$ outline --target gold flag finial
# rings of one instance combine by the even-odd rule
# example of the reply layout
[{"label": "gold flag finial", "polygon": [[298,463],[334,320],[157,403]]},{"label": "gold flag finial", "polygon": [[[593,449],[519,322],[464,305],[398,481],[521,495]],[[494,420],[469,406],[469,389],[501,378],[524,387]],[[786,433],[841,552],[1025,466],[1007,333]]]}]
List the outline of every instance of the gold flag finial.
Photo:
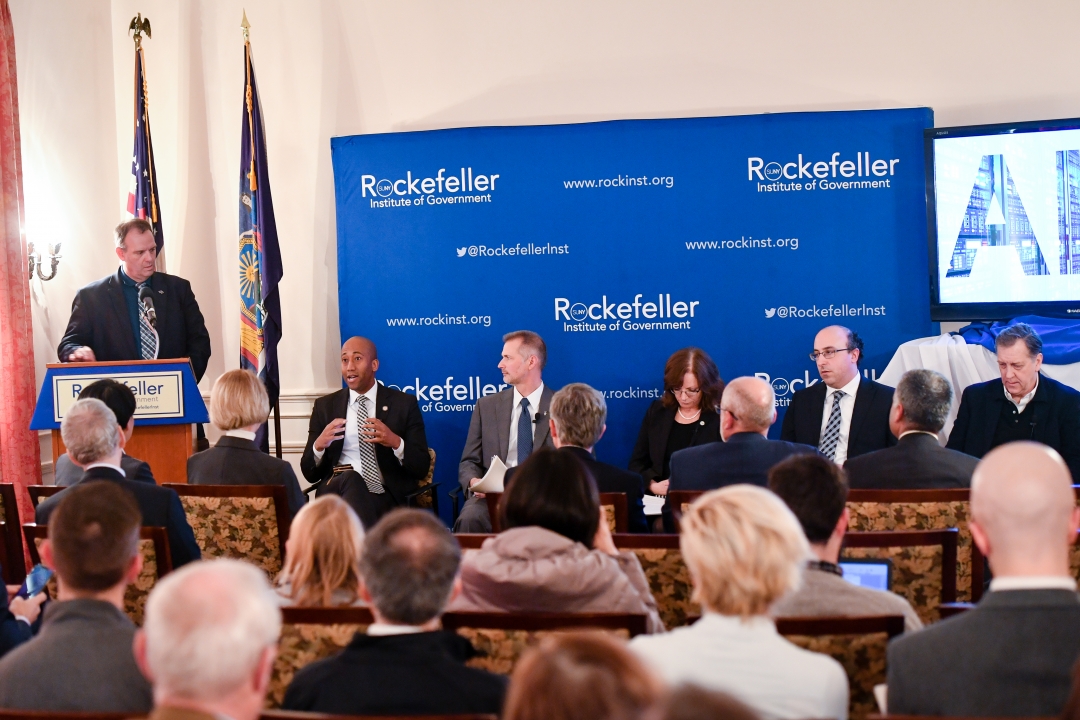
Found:
[{"label": "gold flag finial", "polygon": [[249,35],[250,25],[246,16],[246,10],[243,10],[243,16],[241,24],[243,31],[245,41],[249,41]]},{"label": "gold flag finial", "polygon": [[131,21],[128,28],[129,34],[131,34],[137,50],[141,48],[141,37],[144,32],[148,38],[152,38],[150,23],[148,19],[141,16],[139,12]]}]

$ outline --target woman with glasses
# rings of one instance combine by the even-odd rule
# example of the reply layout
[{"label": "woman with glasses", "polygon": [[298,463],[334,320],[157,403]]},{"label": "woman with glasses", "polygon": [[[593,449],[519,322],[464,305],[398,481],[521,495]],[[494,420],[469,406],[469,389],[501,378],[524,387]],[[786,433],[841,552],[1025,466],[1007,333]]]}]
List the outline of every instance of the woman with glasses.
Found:
[{"label": "woman with glasses", "polygon": [[[716,366],[708,354],[699,348],[689,347],[677,351],[666,362],[664,370],[664,392],[661,398],[653,402],[646,412],[629,464],[629,469],[642,475],[648,491],[655,495],[666,496],[669,484],[671,455],[679,450],[720,440],[718,408],[724,385]],[[673,528],[664,527],[666,532],[674,532]]]}]

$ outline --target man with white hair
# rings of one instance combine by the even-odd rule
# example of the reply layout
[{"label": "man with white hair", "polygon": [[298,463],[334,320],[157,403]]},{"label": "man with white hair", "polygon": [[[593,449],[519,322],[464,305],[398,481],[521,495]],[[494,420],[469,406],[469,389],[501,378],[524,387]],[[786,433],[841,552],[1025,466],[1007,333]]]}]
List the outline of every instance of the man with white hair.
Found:
[{"label": "man with white hair", "polygon": [[[79,400],[70,407],[61,423],[61,435],[72,462],[85,471],[81,479],[70,487],[77,487],[86,483],[104,481],[115,483],[133,495],[141,512],[143,526],[166,528],[173,567],[178,567],[202,557],[177,492],[151,483],[128,479],[121,465],[126,440],[113,412],[100,400],[90,398]],[[66,489],[39,504],[36,513],[36,521],[38,525],[48,524],[50,516],[70,489]]]},{"label": "man with white hair", "polygon": [[281,613],[264,572],[239,560],[219,559],[190,565],[167,576],[156,585],[147,602],[144,628],[135,636],[134,653],[140,668],[153,685],[154,707],[151,720],[256,720],[264,706],[281,630]]},{"label": "man with white hair", "polygon": [[1068,467],[1055,449],[1027,441],[1007,444],[989,452],[976,467],[971,488],[971,531],[974,542],[987,558],[994,575],[989,591],[973,610],[892,642],[887,653],[889,714],[982,717],[1022,716],[1026,717],[1059,716],[1070,693],[1072,669],[1080,655],[1080,595],[1070,569],[1070,547],[1075,540],[1080,520]]}]

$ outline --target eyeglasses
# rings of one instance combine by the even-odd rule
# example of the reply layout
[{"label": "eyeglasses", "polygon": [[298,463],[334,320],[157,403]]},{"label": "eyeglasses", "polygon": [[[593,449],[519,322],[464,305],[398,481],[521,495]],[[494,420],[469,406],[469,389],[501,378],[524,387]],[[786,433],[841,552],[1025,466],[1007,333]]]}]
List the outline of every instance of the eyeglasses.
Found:
[{"label": "eyeglasses", "polygon": [[694,398],[701,394],[701,389],[695,389],[673,388],[671,390],[672,394],[676,396],[683,395],[689,398]]},{"label": "eyeglasses", "polygon": [[838,352],[850,352],[856,348],[842,348],[834,349],[830,348],[820,351],[815,350],[809,354],[810,359],[816,362],[820,356],[828,360],[833,358]]},{"label": "eyeglasses", "polygon": [[728,408],[722,406],[720,409],[723,412],[727,412],[737,423],[739,420],[738,416]]}]

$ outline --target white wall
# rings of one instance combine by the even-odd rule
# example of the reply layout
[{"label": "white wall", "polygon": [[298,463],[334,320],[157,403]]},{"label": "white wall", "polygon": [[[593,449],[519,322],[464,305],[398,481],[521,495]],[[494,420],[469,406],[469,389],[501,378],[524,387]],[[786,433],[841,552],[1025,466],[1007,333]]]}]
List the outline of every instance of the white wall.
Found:
[{"label": "white wall", "polygon": [[1080,3],[1058,0],[1036,3],[996,1],[902,2],[774,0],[766,3],[548,0],[544,3],[305,0],[10,0],[17,41],[28,238],[40,243],[62,239],[64,259],[55,281],[32,284],[39,379],[63,332],[75,289],[115,268],[110,237],[126,198],[132,140],[133,47],[125,28],[138,10],[151,20],[154,38],[145,41],[153,129],[169,271],[191,279],[211,333],[214,350],[204,384],[238,364],[237,190],[243,77],[241,11],[248,11],[266,126],[270,172],[284,263],[281,361],[286,441],[293,451],[303,440],[311,398],[339,384],[333,181],[329,150],[331,136],[477,125],[559,123],[622,118],[685,117],[769,112],[931,106],[938,126],[1080,116],[1080,97],[1067,30],[1080,26]]}]

